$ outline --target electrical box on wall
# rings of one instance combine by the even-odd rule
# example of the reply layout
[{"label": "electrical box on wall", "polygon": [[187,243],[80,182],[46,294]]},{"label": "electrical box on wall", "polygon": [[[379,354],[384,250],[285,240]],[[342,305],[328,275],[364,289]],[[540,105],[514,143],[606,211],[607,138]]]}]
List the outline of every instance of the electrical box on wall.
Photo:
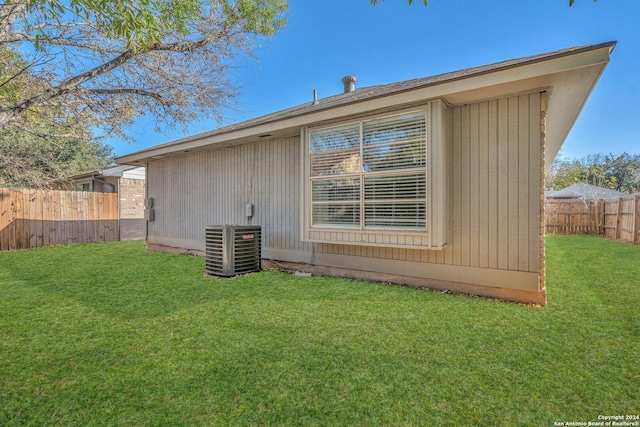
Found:
[{"label": "electrical box on wall", "polygon": [[245,216],[248,218],[252,218],[254,215],[254,205],[252,204],[247,204],[245,207]]},{"label": "electrical box on wall", "polygon": [[145,199],[144,204],[145,208],[144,213],[144,219],[147,221],[154,221],[155,214],[154,211],[154,199],[151,197]]}]

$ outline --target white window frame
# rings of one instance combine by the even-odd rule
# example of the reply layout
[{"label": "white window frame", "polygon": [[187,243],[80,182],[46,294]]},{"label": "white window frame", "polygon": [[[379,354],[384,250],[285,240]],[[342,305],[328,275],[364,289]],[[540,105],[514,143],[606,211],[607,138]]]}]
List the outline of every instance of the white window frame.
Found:
[{"label": "white window frame", "polygon": [[[302,241],[309,242],[372,246],[441,249],[446,246],[447,217],[446,212],[447,199],[446,195],[447,179],[446,167],[447,153],[447,122],[446,105],[440,100],[433,100],[421,106],[342,121],[338,123],[302,128],[301,133],[302,172],[301,223]],[[353,125],[359,125],[359,159],[363,159],[365,146],[363,140],[363,123],[421,111],[425,116],[425,144],[426,162],[424,167],[413,167],[386,171],[364,172],[360,164],[358,171],[344,175],[330,174],[327,179],[338,179],[342,176],[359,179],[360,192],[357,202],[359,211],[359,223],[350,225],[340,224],[312,224],[313,203],[311,199],[313,182],[320,182],[325,178],[311,177],[311,132]],[[425,173],[424,226],[365,226],[365,205],[374,203],[365,199],[365,178],[400,175],[416,175]],[[419,197],[415,199],[406,199],[407,203],[422,203],[423,199]],[[356,204],[355,198],[353,202],[345,201],[345,205]],[[394,199],[395,203],[401,203],[406,200]]]}]

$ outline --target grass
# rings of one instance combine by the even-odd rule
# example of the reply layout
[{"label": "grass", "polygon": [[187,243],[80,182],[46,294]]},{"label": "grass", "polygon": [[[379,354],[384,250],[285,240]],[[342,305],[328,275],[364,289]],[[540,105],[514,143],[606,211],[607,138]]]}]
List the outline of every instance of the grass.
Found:
[{"label": "grass", "polygon": [[140,242],[79,245],[0,253],[0,425],[510,425],[548,425],[569,421],[597,421],[598,415],[638,414],[640,403],[640,247],[588,236],[547,237],[548,307],[542,308],[335,278],[301,277],[268,271],[227,280],[205,278],[203,258],[146,251]]}]

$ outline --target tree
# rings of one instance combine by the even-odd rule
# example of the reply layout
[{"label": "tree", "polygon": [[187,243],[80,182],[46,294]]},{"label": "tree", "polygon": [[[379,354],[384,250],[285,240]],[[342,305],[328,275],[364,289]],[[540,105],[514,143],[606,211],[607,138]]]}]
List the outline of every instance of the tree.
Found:
[{"label": "tree", "polygon": [[49,182],[56,179],[61,179],[82,172],[101,168],[113,161],[113,148],[98,141],[93,141],[89,139],[69,138],[46,139],[23,131],[14,127],[0,131],[0,187],[31,188],[40,188],[47,187]]},{"label": "tree", "polygon": [[[113,147],[96,140],[92,142],[90,129],[85,125],[77,125],[70,134],[64,123],[60,123],[59,118],[64,116],[64,111],[39,107],[24,112],[21,122],[0,129],[0,187],[25,187],[34,188],[46,186],[48,181],[58,179],[84,171],[100,168],[111,162],[113,158]],[[41,90],[46,89],[46,84],[30,74],[28,65],[19,54],[0,45],[0,60],[4,66],[0,70],[0,81],[5,82],[0,87],[0,98],[6,102],[12,102],[23,97],[26,89]]]},{"label": "tree", "polygon": [[611,154],[607,156],[603,154],[594,154],[586,156],[581,159],[556,159],[546,177],[546,187],[560,189],[581,182],[590,184],[623,192],[631,193],[640,191],[640,154],[633,155],[626,153],[617,155]]},{"label": "tree", "polygon": [[[257,38],[274,34],[287,23],[284,16],[288,6],[286,0],[215,0],[202,2],[195,0],[153,0],[104,2],[96,0],[34,0],[18,1],[6,0],[0,8],[0,48],[22,57],[14,60],[15,66],[0,79],[0,87],[13,88],[9,95],[0,93],[0,128],[18,127],[35,134],[51,128],[38,129],[31,124],[43,121],[55,123],[54,129],[65,128],[67,134],[81,133],[87,128],[126,138],[126,128],[140,116],[146,114],[153,116],[160,127],[184,124],[199,116],[220,118],[223,110],[231,104],[237,92],[230,75],[236,60],[245,55],[251,55]],[[41,84],[30,86],[20,84],[21,78],[27,74]]]},{"label": "tree", "polygon": [[611,176],[616,184],[615,190],[629,193],[640,192],[640,154],[631,155],[627,153],[622,153],[621,155],[615,156],[611,154],[605,158],[605,161],[603,167],[608,175]]}]

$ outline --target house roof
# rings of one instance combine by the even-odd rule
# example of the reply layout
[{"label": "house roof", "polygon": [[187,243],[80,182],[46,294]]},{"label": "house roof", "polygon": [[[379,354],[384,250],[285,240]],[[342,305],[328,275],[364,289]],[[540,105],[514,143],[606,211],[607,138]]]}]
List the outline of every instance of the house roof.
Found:
[{"label": "house roof", "polygon": [[119,165],[115,166],[101,169],[97,169],[80,173],[63,179],[54,181],[54,182],[69,181],[75,181],[87,178],[98,177],[113,176],[118,177],[122,177],[124,173],[138,168],[141,166],[131,165]]},{"label": "house roof", "polygon": [[628,194],[621,192],[585,183],[577,183],[563,189],[555,191],[547,192],[546,197],[555,199],[562,198],[574,198],[578,199],[581,198],[590,200],[593,199],[601,199],[616,198],[629,195]]},{"label": "house roof", "polygon": [[449,104],[461,104],[535,90],[551,91],[548,104],[549,119],[547,123],[547,158],[554,158],[594,86],[609,60],[610,53],[615,46],[615,41],[599,44],[570,48],[496,63],[433,76],[362,88],[310,102],[255,118],[146,149],[117,158],[116,163],[142,165],[148,162],[167,157],[190,155],[194,152],[224,148],[245,143],[256,142],[265,138],[298,135],[302,126],[362,113],[439,98],[444,98]]}]

